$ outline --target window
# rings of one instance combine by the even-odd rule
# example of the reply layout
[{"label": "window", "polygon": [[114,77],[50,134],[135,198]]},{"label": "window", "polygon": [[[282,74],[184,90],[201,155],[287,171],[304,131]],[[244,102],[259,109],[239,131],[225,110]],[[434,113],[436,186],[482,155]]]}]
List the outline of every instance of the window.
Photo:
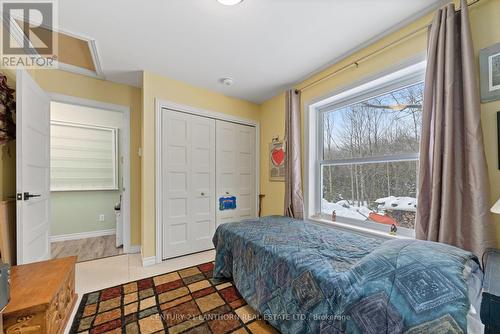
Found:
[{"label": "window", "polygon": [[398,234],[413,235],[417,203],[417,178],[423,94],[423,85],[421,76],[414,77],[410,80],[401,80],[349,96],[338,102],[330,103],[319,110],[317,118],[317,161],[315,169],[317,176],[317,203],[316,211],[321,218],[331,220],[335,214],[337,221],[377,230],[389,231],[392,225],[397,226]]},{"label": "window", "polygon": [[51,161],[51,191],[72,191],[95,190],[118,190],[117,163],[117,128],[102,127],[56,121],[51,121],[51,143],[50,147]]}]

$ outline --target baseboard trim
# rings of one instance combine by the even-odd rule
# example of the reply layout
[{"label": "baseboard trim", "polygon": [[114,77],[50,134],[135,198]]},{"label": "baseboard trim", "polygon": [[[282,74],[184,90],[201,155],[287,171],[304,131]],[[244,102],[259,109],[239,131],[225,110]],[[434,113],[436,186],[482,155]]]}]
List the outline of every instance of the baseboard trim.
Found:
[{"label": "baseboard trim", "polygon": [[141,253],[141,246],[139,245],[131,245],[129,249],[129,254],[132,254]]},{"label": "baseboard trim", "polygon": [[138,246],[140,247],[140,251],[142,262],[142,266],[145,267],[151,266],[156,264],[156,256],[148,257],[144,257],[143,252],[143,248],[142,246]]},{"label": "baseboard trim", "polygon": [[55,242],[73,240],[89,238],[111,235],[117,234],[115,229],[108,229],[106,230],[93,231],[87,232],[83,232],[70,234],[60,235],[56,235],[50,236],[50,243]]},{"label": "baseboard trim", "polygon": [[142,260],[142,264],[144,268],[145,267],[151,266],[156,264],[156,257],[154,256],[150,257],[148,257],[144,258],[143,256]]}]

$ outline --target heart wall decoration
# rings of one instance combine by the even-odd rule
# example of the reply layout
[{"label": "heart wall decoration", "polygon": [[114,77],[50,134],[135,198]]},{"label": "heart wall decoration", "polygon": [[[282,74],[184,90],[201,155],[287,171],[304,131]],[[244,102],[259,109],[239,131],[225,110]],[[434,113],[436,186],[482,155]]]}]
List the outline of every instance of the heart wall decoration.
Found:
[{"label": "heart wall decoration", "polygon": [[273,165],[277,167],[281,166],[284,162],[284,160],[285,154],[283,149],[281,148],[275,148],[271,153],[271,158]]},{"label": "heart wall decoration", "polygon": [[269,146],[269,177],[270,181],[277,181],[284,182],[285,174],[285,151],[283,141],[274,140]]}]

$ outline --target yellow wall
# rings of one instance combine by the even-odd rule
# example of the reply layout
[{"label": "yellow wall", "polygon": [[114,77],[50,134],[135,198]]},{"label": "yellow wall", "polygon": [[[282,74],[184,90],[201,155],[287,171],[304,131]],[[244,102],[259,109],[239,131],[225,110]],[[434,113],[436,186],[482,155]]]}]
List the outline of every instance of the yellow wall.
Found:
[{"label": "yellow wall", "polygon": [[285,186],[284,182],[274,181],[269,181],[269,145],[274,137],[278,136],[283,141],[285,129],[285,95],[281,94],[267,101],[261,105],[261,124],[260,141],[261,145],[260,152],[260,193],[265,195],[262,201],[262,215],[283,215],[284,211],[284,198]]},{"label": "yellow wall", "polygon": [[16,144],[15,140],[0,146],[0,200],[6,200],[11,197],[15,196],[16,188],[15,172],[16,166],[16,161],[15,157],[16,155]]},{"label": "yellow wall", "polygon": [[260,106],[249,102],[229,97],[184,83],[148,72],[143,72],[143,105],[142,140],[143,145],[142,172],[142,221],[141,219],[143,257],[155,256],[155,142],[155,98],[180,104],[218,112],[253,120],[259,120]]},{"label": "yellow wall", "polygon": [[[360,64],[358,68],[353,67],[304,91],[302,95],[302,102],[303,106],[319,98],[359,80],[376,74],[399,63],[423,53],[426,49],[426,34],[425,31],[389,49]],[[282,138],[283,132],[285,95],[281,94],[262,104],[261,121],[262,126],[261,137],[261,192],[266,195],[263,201],[263,214],[274,214],[283,212],[283,201],[284,183],[268,182],[268,168],[269,160],[267,155],[268,145],[274,135],[279,134]],[[484,48],[500,41],[500,0],[484,0],[470,8],[470,14],[474,46],[477,57],[479,49]],[[481,104],[486,154],[488,162],[492,193],[492,204],[500,195],[500,172],[497,167],[496,120],[496,112],[500,110],[500,101]],[[413,31],[430,23],[432,18],[431,14],[415,22],[350,56],[318,74],[297,85],[299,88],[360,58],[392,42]],[[498,242],[500,246],[500,215],[496,215],[495,219],[497,230]]]},{"label": "yellow wall", "polygon": [[130,140],[131,144],[130,151],[130,156],[131,164],[130,168],[131,180],[131,245],[139,245],[140,243],[140,175],[140,160],[137,153],[140,146],[141,114],[141,93],[139,88],[129,86],[62,71],[56,70],[34,70],[29,72],[43,89],[48,92],[56,93],[113,104],[123,105],[130,108]]}]

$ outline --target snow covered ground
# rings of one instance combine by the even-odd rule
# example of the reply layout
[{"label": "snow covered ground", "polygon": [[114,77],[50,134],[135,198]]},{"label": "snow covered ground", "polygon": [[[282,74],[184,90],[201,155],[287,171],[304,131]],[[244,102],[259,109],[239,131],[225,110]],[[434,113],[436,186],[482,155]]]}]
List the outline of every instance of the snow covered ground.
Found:
[{"label": "snow covered ground", "polygon": [[405,211],[416,212],[417,202],[416,198],[408,197],[397,197],[392,196],[388,197],[382,198],[376,200],[375,202],[378,203],[378,210],[396,210]]},{"label": "snow covered ground", "polygon": [[350,205],[347,201],[343,200],[336,203],[331,203],[324,199],[322,199],[322,212],[331,215],[335,209],[337,217],[344,217],[363,221],[368,219],[368,215],[372,211],[366,207],[362,206],[359,207]]},{"label": "snow covered ground", "polygon": [[370,213],[375,212],[383,214],[385,210],[395,210],[416,212],[417,199],[410,197],[397,197],[391,196],[378,199],[374,202],[378,203],[377,211],[370,210],[366,205],[356,206],[358,205],[352,205],[346,200],[342,200],[335,203],[331,203],[324,199],[322,199],[322,213],[329,214],[330,216],[335,209],[337,217],[344,217],[363,221],[367,220]]}]

